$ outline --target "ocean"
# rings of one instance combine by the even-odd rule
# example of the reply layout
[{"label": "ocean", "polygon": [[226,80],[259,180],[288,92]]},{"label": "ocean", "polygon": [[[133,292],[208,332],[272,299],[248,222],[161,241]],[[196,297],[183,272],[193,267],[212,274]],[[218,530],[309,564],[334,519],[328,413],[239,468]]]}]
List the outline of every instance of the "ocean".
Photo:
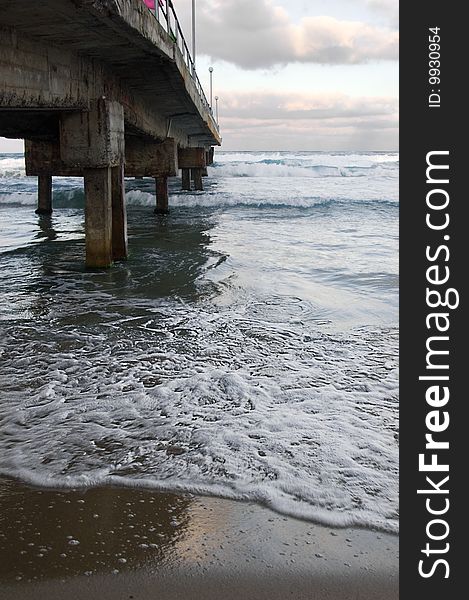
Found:
[{"label": "ocean", "polygon": [[382,153],[228,152],[217,150],[203,192],[181,192],[178,179],[170,180],[170,216],[153,215],[155,201],[153,180],[127,180],[130,259],[102,272],[84,269],[84,201],[81,179],[54,178],[54,214],[49,218],[35,216],[36,178],[26,178],[22,154],[0,154],[0,474],[49,488],[117,485],[195,493],[259,502],[281,513],[334,526],[358,526],[398,532],[398,154]]}]

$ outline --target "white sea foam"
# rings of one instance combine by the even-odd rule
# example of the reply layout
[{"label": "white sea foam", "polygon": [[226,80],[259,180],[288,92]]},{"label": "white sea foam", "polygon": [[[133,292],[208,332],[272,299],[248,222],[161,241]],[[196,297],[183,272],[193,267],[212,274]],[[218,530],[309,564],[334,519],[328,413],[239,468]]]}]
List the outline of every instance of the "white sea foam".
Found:
[{"label": "white sea foam", "polygon": [[[397,201],[397,190],[387,188],[386,194],[383,198],[384,185],[362,185],[358,187],[343,185],[339,183],[318,184],[311,190],[301,189],[297,186],[290,187],[284,181],[279,183],[275,189],[269,188],[270,182],[266,179],[267,185],[264,190],[258,185],[256,194],[252,194],[252,184],[247,180],[239,184],[236,190],[230,190],[229,186],[219,185],[214,189],[209,188],[203,193],[194,192],[181,194],[174,189],[170,195],[171,207],[191,208],[202,207],[227,207],[244,206],[248,207],[277,206],[304,208],[311,208],[325,204],[341,202],[347,204],[369,202],[388,203]],[[54,208],[84,208],[84,195],[81,187],[73,190],[55,189],[53,196]],[[21,206],[35,206],[37,202],[37,191],[11,191],[7,193],[0,193],[0,205]],[[126,192],[126,200],[130,211],[134,207],[153,207],[155,203],[155,192],[138,189],[131,189]]]},{"label": "white sea foam", "polygon": [[0,178],[25,177],[25,165],[24,158],[20,156],[16,155],[0,155]]},{"label": "white sea foam", "polygon": [[[260,319],[256,327],[250,315],[223,311],[192,311],[186,306],[165,308],[130,321],[109,319],[110,312],[98,309],[107,301],[82,297],[82,310],[90,310],[106,321],[103,327],[65,327],[48,343],[23,328],[9,328],[2,340],[4,368],[1,383],[9,398],[0,408],[3,426],[0,472],[21,477],[35,484],[72,487],[114,484],[192,491],[260,501],[284,513],[335,525],[362,525],[397,531],[397,368],[393,357],[396,350],[396,333],[370,329],[334,336],[319,334],[315,326],[297,328]],[[17,391],[18,368],[28,395]]]},{"label": "white sea foam", "polygon": [[301,161],[283,161],[252,161],[216,162],[209,170],[209,174],[218,177],[285,177],[292,178],[301,177],[314,178],[337,177],[367,177],[367,176],[396,178],[398,174],[394,164],[381,163],[370,166],[341,166],[319,165],[308,165]]},{"label": "white sea foam", "polygon": [[135,190],[131,190],[126,193],[126,201],[128,206],[155,206],[155,197],[154,193],[137,189]]},{"label": "white sea foam", "polygon": [[216,162],[227,163],[248,162],[271,163],[276,162],[279,164],[293,164],[306,166],[357,167],[370,167],[377,164],[386,163],[397,166],[400,156],[396,153],[326,153],[296,152],[225,152],[222,150],[216,150],[215,155]]},{"label": "white sea foam", "polygon": [[0,190],[0,204],[8,205],[7,204],[26,206],[33,205],[37,204],[37,192],[30,191],[32,192],[25,191],[4,193]]}]

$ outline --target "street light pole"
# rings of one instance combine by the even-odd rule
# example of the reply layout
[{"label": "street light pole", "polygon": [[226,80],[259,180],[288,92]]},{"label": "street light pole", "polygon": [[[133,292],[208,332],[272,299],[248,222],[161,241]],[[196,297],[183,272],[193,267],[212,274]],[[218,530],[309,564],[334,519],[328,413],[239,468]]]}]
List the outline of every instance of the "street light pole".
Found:
[{"label": "street light pole", "polygon": [[219,124],[219,116],[218,105],[219,97],[217,96],[215,96],[216,108],[216,122],[218,126]]},{"label": "street light pole", "polygon": [[213,67],[211,67],[209,68],[210,78],[210,107],[212,110],[213,106],[213,71],[214,71]]},{"label": "street light pole", "polygon": [[194,69],[195,69],[196,61],[196,5],[195,0],[192,0],[192,57]]}]

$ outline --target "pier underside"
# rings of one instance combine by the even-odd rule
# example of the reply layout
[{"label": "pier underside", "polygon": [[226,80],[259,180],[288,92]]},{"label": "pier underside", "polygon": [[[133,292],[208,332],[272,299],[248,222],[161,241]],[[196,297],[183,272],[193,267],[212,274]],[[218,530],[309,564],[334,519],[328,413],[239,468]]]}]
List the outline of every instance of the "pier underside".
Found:
[{"label": "pier underside", "polygon": [[46,3],[16,3],[0,0],[0,136],[25,139],[26,175],[38,177],[38,214],[47,215],[52,213],[52,176],[83,176],[86,200],[86,264],[91,267],[104,267],[127,256],[124,176],[155,178],[156,214],[166,214],[169,209],[167,178],[177,176],[182,168],[182,189],[191,189],[191,172],[194,189],[203,190],[202,176],[213,161],[213,146],[221,144],[217,125],[201,89],[186,47],[168,33],[140,0],[51,0]]}]

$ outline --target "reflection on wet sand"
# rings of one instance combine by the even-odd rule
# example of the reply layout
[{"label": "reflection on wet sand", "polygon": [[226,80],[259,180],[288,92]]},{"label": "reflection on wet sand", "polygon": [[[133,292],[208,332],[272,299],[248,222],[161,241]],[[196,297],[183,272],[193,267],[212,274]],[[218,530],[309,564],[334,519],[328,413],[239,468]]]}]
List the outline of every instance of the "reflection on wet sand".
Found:
[{"label": "reflection on wet sand", "polygon": [[155,566],[170,561],[177,541],[183,536],[188,523],[187,508],[190,502],[189,497],[171,494],[151,493],[139,490],[104,488],[75,491],[55,491],[26,488],[8,480],[2,480],[0,486],[0,510],[2,525],[0,537],[0,581],[26,581],[69,577],[82,574],[115,573],[142,568],[150,563]]},{"label": "reflection on wet sand", "polygon": [[398,596],[398,538],[392,535],[357,529],[332,529],[282,516],[255,504],[134,489],[102,488],[83,490],[51,490],[32,488],[12,480],[0,479],[0,600],[222,600],[237,600],[244,597],[250,600],[284,600],[291,597],[297,600],[351,600],[395,600]]}]

